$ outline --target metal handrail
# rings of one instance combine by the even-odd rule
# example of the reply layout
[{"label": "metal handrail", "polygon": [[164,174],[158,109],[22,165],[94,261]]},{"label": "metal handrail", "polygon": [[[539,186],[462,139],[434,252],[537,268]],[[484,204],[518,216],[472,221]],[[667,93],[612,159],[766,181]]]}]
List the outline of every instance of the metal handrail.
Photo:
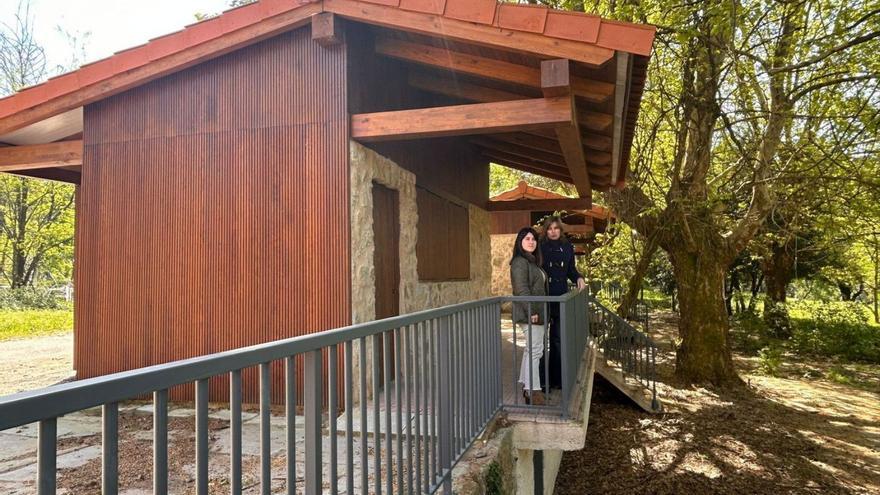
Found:
[{"label": "metal handrail", "polygon": [[651,391],[652,397],[652,408],[658,410],[660,406],[657,396],[656,357],[658,347],[651,337],[637,329],[624,319],[603,305],[594,297],[588,296],[589,305],[593,308],[592,317],[593,321],[592,332],[605,358],[619,364],[622,372],[633,377],[643,386]]},{"label": "metal handrail", "polygon": [[[395,472],[399,490],[406,485],[412,492],[451,492],[451,469],[504,405],[501,373],[501,304],[506,301],[533,304],[558,304],[564,309],[562,327],[564,342],[573,347],[588,338],[585,293],[575,292],[560,296],[505,296],[467,302],[337,329],[24,392],[0,398],[0,431],[39,421],[38,477],[37,486],[39,494],[55,494],[57,417],[101,405],[102,409],[102,493],[113,494],[118,492],[118,402],[152,393],[154,406],[154,492],[168,493],[168,389],[188,383],[195,383],[196,437],[196,493],[208,493],[208,379],[228,374],[230,386],[231,493],[241,493],[241,373],[244,368],[259,367],[262,492],[267,494],[271,485],[270,424],[271,362],[285,362],[285,394],[288,440],[288,479],[295,480],[295,405],[300,393],[304,404],[306,453],[305,493],[319,493],[322,489],[322,417],[325,393],[331,412],[340,404],[336,389],[338,353],[342,350],[347,455],[345,480],[349,493],[354,489],[353,409],[360,408],[361,432],[367,432],[367,395],[372,396],[374,443],[373,491],[392,493]],[[562,358],[564,391],[561,403],[553,406],[564,415],[579,361],[572,360],[576,350]],[[329,445],[331,458],[330,485],[333,492],[338,488],[336,427],[331,415]],[[361,484],[367,487],[367,434],[360,435],[362,457],[357,464],[361,471]],[[401,418],[404,403],[407,414],[419,416],[414,433],[409,425],[404,433]],[[392,393],[397,403],[397,450],[392,446]],[[303,362],[303,390],[297,390],[297,362]],[[361,400],[355,405],[352,389],[359,379]],[[352,370],[355,357],[360,364],[358,373]],[[323,381],[326,370],[331,386],[325,387]],[[380,416],[380,400],[384,402],[384,421]],[[385,424],[384,446],[379,432]],[[367,363],[367,348],[371,350],[371,362]],[[294,480],[288,490],[297,490]]]}]

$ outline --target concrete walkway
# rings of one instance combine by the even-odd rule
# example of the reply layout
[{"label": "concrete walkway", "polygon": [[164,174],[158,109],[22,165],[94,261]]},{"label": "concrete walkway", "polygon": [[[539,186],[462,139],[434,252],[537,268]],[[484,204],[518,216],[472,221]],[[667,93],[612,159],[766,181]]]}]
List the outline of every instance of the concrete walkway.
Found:
[{"label": "concrete walkway", "polygon": [[[61,417],[58,421],[58,441],[57,474],[59,494],[100,494],[101,418],[99,409],[91,409]],[[132,402],[120,406],[120,493],[133,495],[152,494],[152,404]],[[0,432],[0,493],[11,495],[36,494],[36,474],[37,424],[33,424]],[[171,405],[169,409],[169,492],[174,493],[193,493],[195,486],[194,413],[192,408]],[[210,493],[229,493],[229,410],[217,408],[211,410],[209,425],[210,464]],[[258,493],[260,464],[259,417],[256,412],[247,411],[243,413],[242,440],[242,462],[245,493]],[[271,421],[272,493],[286,491],[286,435],[284,415],[273,414]],[[303,433],[304,417],[297,416],[297,477],[298,491],[304,490],[304,470],[305,450]],[[338,467],[340,493],[345,493],[345,438],[338,437]],[[329,438],[325,436],[323,453],[325,488],[329,488]],[[360,458],[360,442],[356,440],[353,451],[356,460]],[[355,491],[360,490],[360,472],[355,472]],[[373,453],[373,439],[368,437],[368,452]],[[373,471],[367,478],[372,487]]]}]

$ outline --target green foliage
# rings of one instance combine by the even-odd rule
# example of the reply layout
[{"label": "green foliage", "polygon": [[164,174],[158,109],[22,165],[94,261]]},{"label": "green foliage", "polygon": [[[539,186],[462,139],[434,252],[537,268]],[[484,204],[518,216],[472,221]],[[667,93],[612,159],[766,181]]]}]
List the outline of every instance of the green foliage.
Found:
[{"label": "green foliage", "polygon": [[801,353],[841,357],[850,360],[880,363],[880,326],[870,324],[870,312],[863,306],[857,303],[844,301],[828,302],[805,301],[789,305],[792,309],[793,333],[791,344],[795,350]]},{"label": "green foliage", "polygon": [[65,301],[56,294],[54,294],[45,289],[30,287],[0,289],[0,310],[49,309],[71,309],[71,304]]},{"label": "green foliage", "polygon": [[73,325],[73,312],[69,310],[0,310],[0,341],[19,338],[27,338],[42,335],[72,331]]},{"label": "green foliage", "polygon": [[486,495],[504,495],[504,486],[501,467],[497,461],[493,461],[488,467],[485,477]]},{"label": "green foliage", "polygon": [[744,311],[733,316],[731,320],[731,338],[736,349],[747,354],[753,355],[770,343],[769,332],[767,326],[762,318],[754,312]]},{"label": "green foliage", "polygon": [[772,376],[778,376],[780,370],[783,362],[783,349],[779,344],[773,343],[759,350],[758,354],[759,360],[759,369],[765,374]]}]

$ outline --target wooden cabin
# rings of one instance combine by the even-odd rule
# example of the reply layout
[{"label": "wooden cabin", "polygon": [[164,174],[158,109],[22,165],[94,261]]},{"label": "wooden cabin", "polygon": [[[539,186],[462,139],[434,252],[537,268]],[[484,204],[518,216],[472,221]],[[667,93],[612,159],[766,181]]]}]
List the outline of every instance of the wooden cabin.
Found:
[{"label": "wooden cabin", "polygon": [[[261,0],[123,51],[0,100],[0,171],[77,184],[75,267],[75,369],[79,379],[290,337],[490,295],[490,272],[489,161],[572,183],[581,197],[570,200],[589,207],[593,191],[623,186],[655,28],[607,20],[591,15],[485,0]],[[256,398],[256,372],[244,374],[246,399]],[[212,398],[223,398],[228,387],[219,379],[211,383]],[[189,387],[172,392],[179,399],[192,394]],[[280,386],[283,369],[273,375]]]}]

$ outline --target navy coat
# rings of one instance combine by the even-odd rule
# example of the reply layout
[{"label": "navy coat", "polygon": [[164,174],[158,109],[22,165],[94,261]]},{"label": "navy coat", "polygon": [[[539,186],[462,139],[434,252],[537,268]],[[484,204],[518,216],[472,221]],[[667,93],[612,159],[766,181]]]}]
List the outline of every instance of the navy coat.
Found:
[{"label": "navy coat", "polygon": [[568,280],[575,284],[582,275],[577,271],[575,262],[574,249],[572,243],[561,241],[545,240],[540,246],[543,258],[543,263],[542,267],[547,274],[549,279],[548,281],[549,295],[554,296],[562,295],[568,292]]}]

